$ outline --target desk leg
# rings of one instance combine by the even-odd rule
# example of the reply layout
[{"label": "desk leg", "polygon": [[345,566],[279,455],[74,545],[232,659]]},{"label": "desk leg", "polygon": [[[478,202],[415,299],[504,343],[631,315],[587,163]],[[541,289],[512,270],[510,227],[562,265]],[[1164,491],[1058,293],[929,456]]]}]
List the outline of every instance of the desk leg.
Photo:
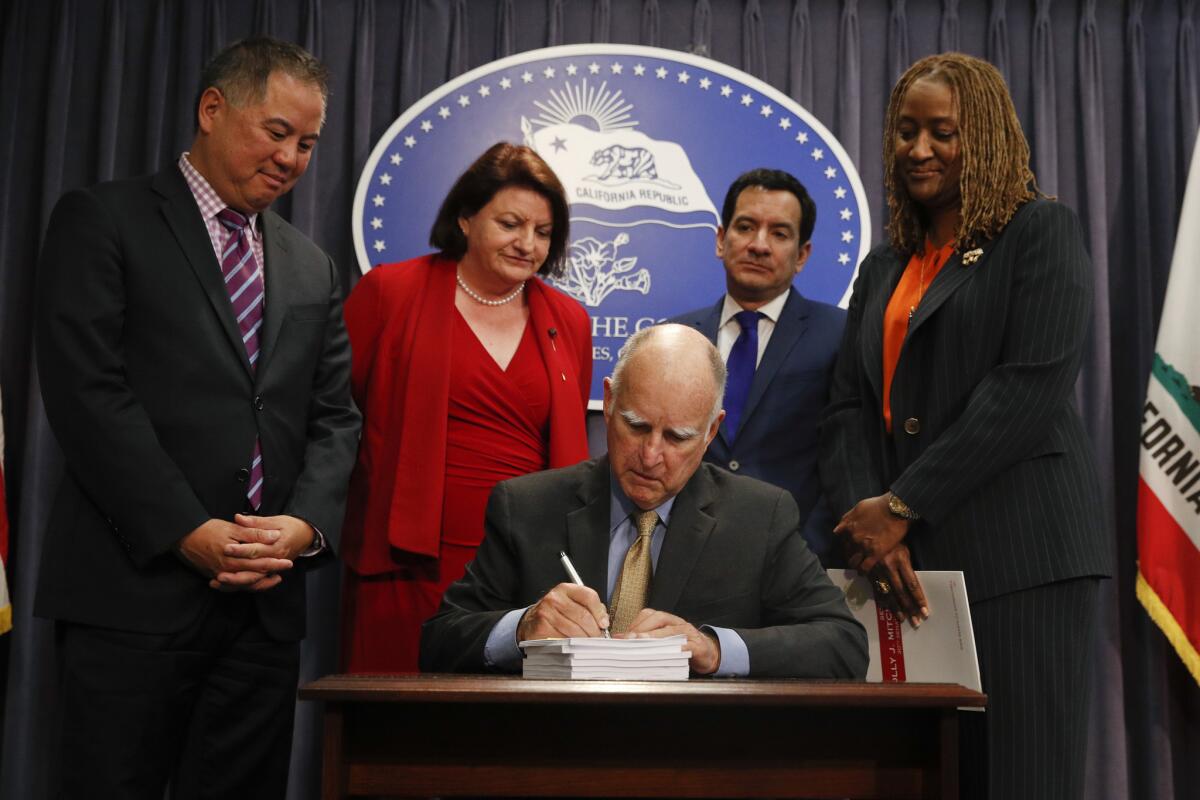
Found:
[{"label": "desk leg", "polygon": [[959,760],[959,729],[957,708],[942,709],[939,726],[941,742],[940,747],[941,755],[939,796],[945,800],[958,800],[959,796],[958,774]]},{"label": "desk leg", "polygon": [[344,710],[341,703],[327,701],[323,717],[322,796],[323,800],[341,800],[347,797],[347,773],[346,756],[343,738],[344,724]]}]

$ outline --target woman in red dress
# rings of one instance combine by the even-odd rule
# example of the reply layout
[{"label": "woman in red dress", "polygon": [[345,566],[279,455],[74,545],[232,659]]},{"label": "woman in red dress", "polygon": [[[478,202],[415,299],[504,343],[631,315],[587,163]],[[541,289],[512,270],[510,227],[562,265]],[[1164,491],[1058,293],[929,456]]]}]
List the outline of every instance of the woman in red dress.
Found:
[{"label": "woman in red dress", "polygon": [[351,485],[342,548],[347,567],[343,607],[343,667],[350,672],[416,672],[421,624],[436,611],[445,588],[461,576],[483,537],[486,502],[495,482],[523,474],[574,463],[588,456],[584,414],[591,380],[590,318],[578,303],[542,282],[537,275],[553,275],[562,265],[568,237],[568,207],[562,185],[547,164],[530,148],[503,143],[491,147],[458,179],[441,206],[430,236],[439,253],[372,269],[358,284],[344,306],[353,353],[352,390],[364,417],[362,441]]}]

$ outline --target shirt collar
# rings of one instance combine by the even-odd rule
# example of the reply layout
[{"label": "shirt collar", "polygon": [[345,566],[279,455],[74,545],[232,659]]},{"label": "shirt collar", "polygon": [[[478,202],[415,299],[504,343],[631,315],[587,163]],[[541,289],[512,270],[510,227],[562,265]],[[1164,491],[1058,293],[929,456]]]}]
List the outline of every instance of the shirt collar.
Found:
[{"label": "shirt collar", "polygon": [[[202,216],[207,221],[215,217],[220,211],[229,206],[221,198],[204,176],[189,162],[189,152],[185,151],[181,154],[178,165],[188,186],[201,210]],[[259,214],[255,212],[248,215],[249,223],[254,235],[259,236],[257,222]]]},{"label": "shirt collar", "polygon": [[[756,310],[773,323],[777,323],[790,292],[790,287]],[[738,313],[744,309],[726,292],[718,328],[723,327]]]},{"label": "shirt collar", "polygon": [[[615,475],[610,472],[610,534],[629,517],[641,511],[624,493]],[[664,527],[668,525],[671,512],[676,496],[671,496],[655,509]]]},{"label": "shirt collar", "polygon": [[933,255],[936,262],[944,262],[948,260],[955,250],[956,244],[956,240],[952,239],[939,248],[934,245],[930,237],[926,236],[922,250],[919,255],[923,258]]}]

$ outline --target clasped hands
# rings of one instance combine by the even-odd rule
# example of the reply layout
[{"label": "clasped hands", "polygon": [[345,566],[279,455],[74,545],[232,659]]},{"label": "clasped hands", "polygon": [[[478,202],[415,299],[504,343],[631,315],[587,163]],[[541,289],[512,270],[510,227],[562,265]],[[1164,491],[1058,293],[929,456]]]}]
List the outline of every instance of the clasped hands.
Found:
[{"label": "clasped hands", "polygon": [[[570,583],[559,583],[526,611],[517,627],[517,641],[547,638],[588,637],[601,636],[611,623],[608,611],[593,588]],[[702,632],[681,617],[644,607],[634,619],[626,632],[612,634],[613,638],[660,638],[681,634],[687,637],[686,649],[691,651],[690,668],[693,673],[701,675],[714,673],[720,665],[720,645],[716,637]]]},{"label": "clasped hands", "polygon": [[903,541],[912,523],[891,513],[888,508],[887,494],[862,500],[844,514],[834,529],[848,557],[848,565],[874,581],[885,581],[888,588],[887,596],[903,622],[907,617],[916,628],[929,616],[929,608],[922,586],[913,569],[909,549]]},{"label": "clasped hands", "polygon": [[282,580],[281,572],[291,569],[295,558],[312,546],[315,534],[311,525],[296,517],[285,515],[266,517],[238,514],[233,521],[210,519],[181,539],[178,545],[180,554],[209,580],[209,587],[221,591],[263,591],[276,587]]}]

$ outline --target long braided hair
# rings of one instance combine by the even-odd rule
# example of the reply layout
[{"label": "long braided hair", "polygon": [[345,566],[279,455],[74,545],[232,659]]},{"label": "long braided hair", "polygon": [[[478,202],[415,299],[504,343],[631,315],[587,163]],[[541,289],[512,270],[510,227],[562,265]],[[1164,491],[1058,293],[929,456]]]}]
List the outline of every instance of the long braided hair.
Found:
[{"label": "long braided hair", "polygon": [[909,87],[918,79],[935,79],[949,86],[958,117],[962,164],[960,183],[961,207],[960,224],[956,234],[956,249],[960,252],[975,248],[998,234],[1022,204],[1041,195],[1029,163],[1029,147],[1003,77],[991,63],[964,54],[951,52],[929,56],[915,62],[901,77],[891,92],[883,138],[884,177],[889,209],[888,236],[894,249],[908,255],[922,248],[930,220],[922,207],[909,197],[905,185],[896,172],[895,146],[900,109]]}]

